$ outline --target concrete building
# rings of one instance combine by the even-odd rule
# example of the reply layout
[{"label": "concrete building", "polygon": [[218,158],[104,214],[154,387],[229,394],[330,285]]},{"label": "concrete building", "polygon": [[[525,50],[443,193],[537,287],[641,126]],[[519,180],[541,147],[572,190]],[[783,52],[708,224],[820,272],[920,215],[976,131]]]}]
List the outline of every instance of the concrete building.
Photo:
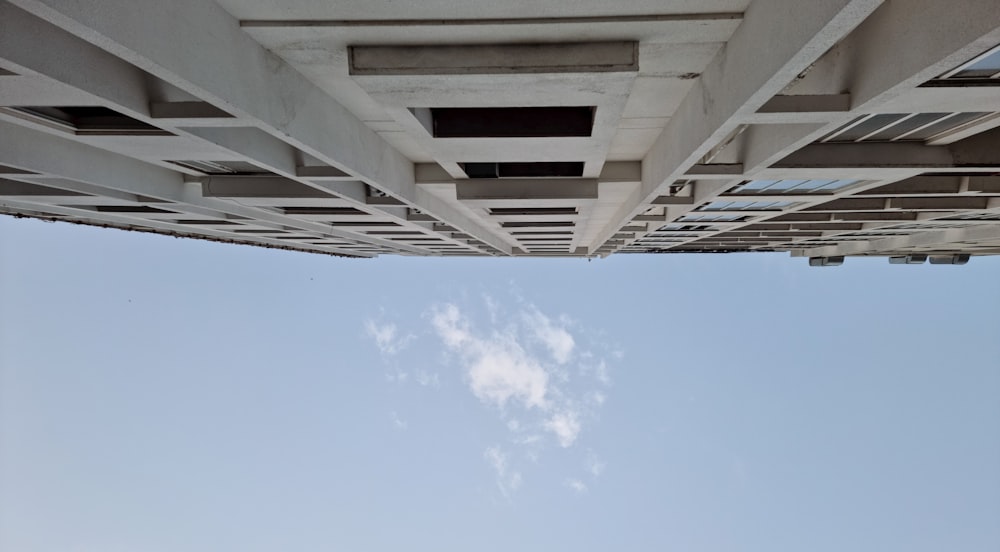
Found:
[{"label": "concrete building", "polygon": [[215,0],[0,0],[0,213],[338,255],[603,256],[615,253],[787,251],[819,266],[840,264],[845,256],[876,255],[901,263],[965,263],[970,256],[1000,253],[1000,6],[996,0],[516,0]]}]

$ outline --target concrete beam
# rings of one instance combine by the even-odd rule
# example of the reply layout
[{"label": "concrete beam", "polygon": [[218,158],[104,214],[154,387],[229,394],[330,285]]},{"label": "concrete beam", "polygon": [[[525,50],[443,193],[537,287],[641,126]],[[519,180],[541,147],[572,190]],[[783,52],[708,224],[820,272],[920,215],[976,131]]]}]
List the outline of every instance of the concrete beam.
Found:
[{"label": "concrete beam", "polygon": [[850,110],[851,102],[851,95],[845,94],[789,95],[776,95],[766,102],[756,111],[760,114],[787,113],[794,113],[798,114],[807,113],[845,112]]},{"label": "concrete beam", "polygon": [[598,196],[598,181],[594,179],[544,179],[528,178],[524,179],[513,178],[509,179],[473,179],[456,182],[457,197],[460,201],[511,200],[588,200],[596,200]]},{"label": "concrete beam", "polygon": [[[105,105],[144,122],[166,128],[179,135],[188,135],[246,157],[262,168],[292,178],[303,176],[300,180],[328,194],[338,195],[361,209],[395,217],[391,209],[366,209],[364,186],[341,182],[334,185],[330,181],[352,179],[349,175],[333,167],[297,167],[301,154],[291,145],[258,128],[251,128],[255,123],[231,115],[207,102],[197,101],[169,102],[149,102],[147,77],[133,65],[18,8],[6,3],[0,3],[0,54],[23,73],[56,79],[89,95],[88,102]],[[48,48],[33,47],[38,42],[46,43]],[[61,52],[60,57],[51,56],[52,50]]]},{"label": "concrete beam", "polygon": [[[54,0],[15,0],[15,5],[99,47],[227,113],[253,122],[256,126],[304,152],[443,220],[449,220],[463,231],[507,254],[512,246],[490,230],[430,194],[420,192],[414,184],[413,164],[339,103],[282,60],[269,52],[240,29],[239,22],[214,2],[195,0],[177,0],[166,3],[155,0],[96,0],[85,5]],[[163,25],[183,21],[183,26]]]},{"label": "concrete beam", "polygon": [[868,241],[846,243],[834,246],[796,250],[792,251],[792,256],[807,256],[812,257],[866,255],[882,255],[905,251],[915,248],[932,248],[947,244],[975,243],[981,241],[993,241],[1000,240],[1000,226],[994,225],[981,225],[968,227],[940,230],[933,230],[902,236],[879,239]]},{"label": "concrete beam", "polygon": [[889,169],[966,169],[993,172],[1000,170],[1000,156],[993,147],[981,148],[963,147],[964,142],[945,146],[926,146],[919,143],[897,142],[893,143],[829,143],[808,145],[775,164],[774,169],[842,168],[846,169],[869,168],[874,170]]},{"label": "concrete beam", "polygon": [[531,44],[412,46],[354,46],[349,48],[350,74],[355,75],[445,75],[555,73],[634,72],[638,69],[638,43],[631,41],[617,42],[566,44]]},{"label": "concrete beam", "polygon": [[905,2],[886,2],[842,41],[823,55],[806,75],[796,82],[789,94],[827,94],[850,90],[853,108],[871,111],[871,107],[888,102],[1000,43],[1000,13],[994,0],[957,0],[946,2],[934,0],[909,0]]},{"label": "concrete beam", "polygon": [[241,26],[248,28],[344,28],[371,27],[439,27],[488,26],[552,25],[625,23],[678,22],[682,23],[739,20],[744,16],[739,12],[720,12],[718,13],[675,13],[630,15],[568,16],[512,18],[489,18],[421,19],[351,19],[347,20],[311,19],[289,20],[290,19],[248,20],[241,21]]},{"label": "concrete beam", "polygon": [[340,231],[325,225],[285,216],[269,210],[243,206],[225,200],[202,197],[200,183],[186,183],[180,173],[56,136],[0,121],[0,134],[6,138],[0,142],[0,162],[47,174],[179,204],[189,204],[252,219],[268,220],[284,225],[353,241],[367,243],[390,249],[426,254],[425,250],[364,235]]},{"label": "concrete beam", "polygon": [[[366,258],[374,257],[376,254],[337,248],[333,246],[291,242],[259,235],[241,234],[201,226],[196,229],[189,226],[168,221],[109,213],[101,213],[99,218],[88,219],[95,212],[74,206],[37,203],[0,198],[0,210],[5,207],[13,209],[19,212],[32,211],[47,214],[73,217],[86,220],[97,225],[110,225],[127,229],[142,230],[148,228],[164,234],[187,237],[195,239],[207,237],[222,241],[290,250],[294,250]],[[323,238],[317,237],[317,242]]]},{"label": "concrete beam", "polygon": [[625,223],[643,211],[653,198],[663,194],[662,188],[669,185],[741,125],[743,119],[757,112],[765,103],[782,90],[817,59],[867,17],[881,4],[881,0],[836,0],[817,3],[790,3],[777,0],[757,0],[750,5],[743,22],[724,49],[718,54],[686,97],[643,161],[643,182],[640,191],[623,204],[592,246],[596,250]]}]

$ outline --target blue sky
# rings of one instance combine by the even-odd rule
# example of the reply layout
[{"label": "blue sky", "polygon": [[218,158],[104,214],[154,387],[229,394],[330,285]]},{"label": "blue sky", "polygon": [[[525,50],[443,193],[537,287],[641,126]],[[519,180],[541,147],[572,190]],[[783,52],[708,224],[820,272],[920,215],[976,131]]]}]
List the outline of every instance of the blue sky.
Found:
[{"label": "blue sky", "polygon": [[974,258],[967,266],[891,266],[883,259],[850,259],[840,268],[814,268],[784,255],[620,256],[598,260],[380,258],[352,260],[0,217],[0,549],[21,552],[214,551],[553,551],[933,551],[994,552],[1000,548],[1000,285],[1000,258]]}]

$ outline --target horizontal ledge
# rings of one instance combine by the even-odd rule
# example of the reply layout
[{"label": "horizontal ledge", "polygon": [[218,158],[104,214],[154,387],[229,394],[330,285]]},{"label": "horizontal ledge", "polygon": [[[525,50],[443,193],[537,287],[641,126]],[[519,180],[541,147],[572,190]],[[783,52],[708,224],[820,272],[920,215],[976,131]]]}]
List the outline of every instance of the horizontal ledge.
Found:
[{"label": "horizontal ledge", "polygon": [[736,176],[742,176],[744,167],[742,163],[734,163],[732,164],[696,164],[690,167],[685,173],[683,178],[689,178],[693,179],[718,177],[727,179]]},{"label": "horizontal ledge", "polygon": [[851,94],[828,94],[826,95],[777,95],[773,97],[758,109],[757,113],[812,113],[845,112],[850,110]]},{"label": "horizontal ledge", "polygon": [[307,198],[338,199],[337,197],[293,180],[278,176],[205,176],[196,180],[202,183],[202,197],[239,198]]},{"label": "horizontal ledge", "polygon": [[349,46],[350,75],[365,76],[433,75],[452,74],[520,74],[551,73],[638,72],[638,43],[633,41],[609,42],[540,44],[448,45],[411,46]]},{"label": "horizontal ledge", "polygon": [[515,18],[412,19],[322,20],[297,19],[293,20],[241,20],[240,26],[246,28],[285,28],[304,27],[311,28],[334,27],[405,27],[434,26],[484,26],[507,25],[541,25],[655,22],[726,21],[743,19],[743,14],[737,12],[719,13],[666,14],[563,17]]},{"label": "horizontal ledge", "polygon": [[334,167],[326,166],[298,166],[296,169],[296,176],[302,178],[313,180],[355,180],[352,176]]},{"label": "horizontal ledge", "polygon": [[456,182],[457,199],[461,201],[478,200],[538,200],[542,199],[575,200],[580,199],[593,200],[598,198],[597,179],[527,179],[485,179],[465,180]]},{"label": "horizontal ledge", "polygon": [[184,101],[182,102],[154,102],[150,104],[150,116],[154,119],[203,119],[207,118],[216,119],[232,119],[236,117],[222,110],[207,102],[197,101]]},{"label": "horizontal ledge", "polygon": [[652,201],[652,205],[692,205],[694,202],[694,197],[690,196],[659,196]]}]

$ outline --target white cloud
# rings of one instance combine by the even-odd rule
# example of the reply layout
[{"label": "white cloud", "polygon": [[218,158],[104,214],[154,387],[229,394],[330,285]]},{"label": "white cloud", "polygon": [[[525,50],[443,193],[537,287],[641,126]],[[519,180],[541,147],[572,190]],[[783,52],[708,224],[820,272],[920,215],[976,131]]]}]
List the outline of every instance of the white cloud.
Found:
[{"label": "white cloud", "polygon": [[577,411],[566,409],[554,413],[544,424],[545,428],[555,434],[560,445],[565,448],[572,446],[582,429]]},{"label": "white cloud", "polygon": [[511,494],[519,489],[523,481],[522,474],[518,471],[508,471],[508,455],[498,446],[490,446],[484,452],[484,457],[489,465],[493,468],[496,476],[496,483],[502,495],[506,498],[510,498]]},{"label": "white cloud", "polygon": [[542,365],[524,350],[513,335],[495,334],[487,338],[481,338],[471,333],[468,321],[454,305],[449,304],[435,311],[432,316],[432,324],[447,347],[461,355],[466,363],[468,382],[474,394],[482,401],[503,407],[511,400],[521,402],[526,408],[545,408],[548,383],[548,374]]},{"label": "white cloud", "polygon": [[501,311],[501,306],[492,296],[488,295],[484,295],[483,299],[487,309],[491,322],[495,324],[497,321]]},{"label": "white cloud", "polygon": [[509,476],[507,483],[509,488],[512,492],[517,490],[521,486],[522,482],[522,476],[520,472],[514,472]]},{"label": "white cloud", "polygon": [[587,401],[599,407],[603,405],[606,401],[606,395],[599,391],[595,391],[587,394]]},{"label": "white cloud", "polygon": [[595,368],[595,376],[602,384],[609,385],[611,381],[609,376],[608,369],[606,362],[602,358],[598,363]]},{"label": "white cloud", "polygon": [[396,325],[392,323],[387,323],[379,324],[370,319],[365,321],[365,328],[367,335],[373,339],[381,354],[388,356],[395,355],[405,348],[414,337],[413,335],[400,335]]},{"label": "white cloud", "polygon": [[511,441],[519,445],[528,445],[542,441],[542,436],[537,434],[531,434],[530,435],[515,437]]},{"label": "white cloud", "polygon": [[430,373],[424,370],[417,370],[415,376],[415,380],[419,385],[427,387],[433,387],[435,388],[440,387],[440,379],[438,373]]},{"label": "white cloud", "polygon": [[592,451],[589,450],[585,461],[585,468],[593,477],[599,477],[604,471],[606,467],[606,463],[600,460],[596,454]]},{"label": "white cloud", "polygon": [[555,325],[549,317],[532,307],[524,316],[526,324],[534,339],[540,342],[546,347],[553,358],[559,364],[565,364],[570,360],[575,344],[573,336],[564,328]]},{"label": "white cloud", "polygon": [[393,426],[396,430],[405,431],[408,427],[408,422],[401,419],[395,411],[390,412],[390,416]]},{"label": "white cloud", "polygon": [[462,346],[470,337],[468,325],[468,321],[464,318],[456,306],[452,304],[447,304],[442,308],[436,309],[432,316],[432,323],[447,347],[454,349]]},{"label": "white cloud", "polygon": [[388,383],[404,384],[407,380],[409,376],[407,372],[397,369],[393,371],[385,374],[385,378]]},{"label": "white cloud", "polygon": [[571,489],[578,494],[583,494],[587,492],[589,488],[583,482],[577,479],[570,478],[565,481],[564,484],[567,487]]},{"label": "white cloud", "polygon": [[505,453],[501,450],[499,446],[490,446],[484,452],[484,456],[488,462],[499,475],[503,475],[506,471],[507,457]]},{"label": "white cloud", "polygon": [[[542,312],[534,305],[518,297],[511,303],[483,295],[481,307],[473,312],[453,302],[432,306],[425,318],[443,345],[446,359],[460,368],[464,382],[471,393],[484,405],[496,410],[501,425],[508,431],[507,452],[498,445],[486,448],[483,456],[494,472],[501,493],[508,498],[524,483],[520,467],[531,468],[549,448],[556,446],[567,449],[578,445],[585,426],[595,419],[606,398],[604,385],[610,385],[609,362],[613,365],[615,355],[603,342],[603,333],[576,333],[576,324],[566,317],[552,317]],[[577,461],[582,463],[584,477],[568,480],[565,485],[579,493],[588,492],[582,479],[601,476],[605,465],[591,452],[580,452]],[[429,373],[416,368],[411,370],[414,381],[428,386]],[[581,336],[588,336],[585,343],[580,343]]]}]

